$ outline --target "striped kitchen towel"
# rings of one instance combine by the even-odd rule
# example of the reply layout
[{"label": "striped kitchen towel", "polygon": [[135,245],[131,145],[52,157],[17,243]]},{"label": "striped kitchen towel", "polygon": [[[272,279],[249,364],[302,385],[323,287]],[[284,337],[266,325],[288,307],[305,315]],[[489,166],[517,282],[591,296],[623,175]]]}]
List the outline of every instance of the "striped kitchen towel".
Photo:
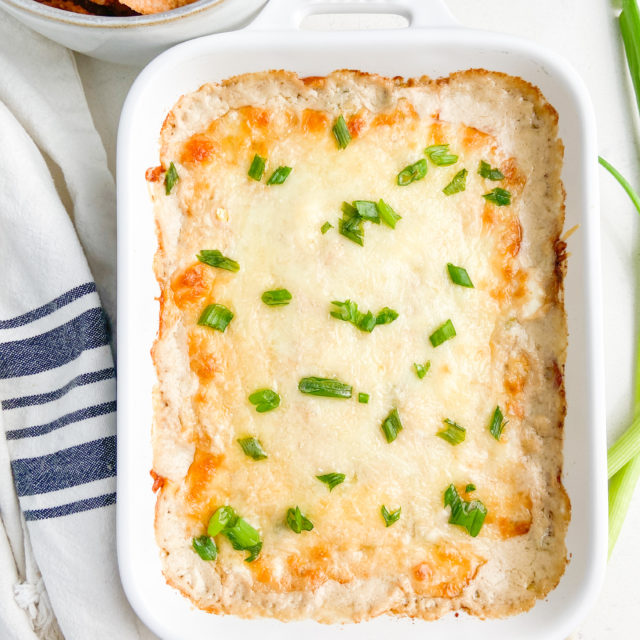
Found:
[{"label": "striped kitchen towel", "polygon": [[[0,637],[13,639],[137,640],[144,635],[122,591],[118,575],[115,542],[116,462],[116,387],[109,324],[76,232],[80,231],[97,273],[113,272],[115,256],[89,250],[97,230],[114,229],[114,183],[107,169],[105,154],[91,120],[71,53],[22,27],[0,12],[0,194],[0,467]],[[57,190],[41,149],[59,168],[72,204],[73,224]],[[112,233],[102,237],[103,248],[114,250]]]}]

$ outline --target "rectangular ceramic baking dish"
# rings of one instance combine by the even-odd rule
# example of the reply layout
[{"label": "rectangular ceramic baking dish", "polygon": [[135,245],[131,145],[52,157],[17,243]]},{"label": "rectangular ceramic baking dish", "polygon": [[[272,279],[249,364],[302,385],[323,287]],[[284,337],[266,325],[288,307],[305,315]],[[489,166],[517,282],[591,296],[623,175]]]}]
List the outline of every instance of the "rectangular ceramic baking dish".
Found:
[{"label": "rectangular ceramic baking dish", "polygon": [[[207,638],[313,639],[374,640],[391,637],[461,640],[472,637],[476,640],[563,640],[576,628],[598,595],[605,567],[607,532],[607,489],[605,467],[605,432],[596,139],[594,117],[585,87],[566,61],[534,45],[508,36],[460,28],[439,0],[389,0],[345,3],[308,0],[272,0],[252,25],[241,31],[204,37],[178,46],[161,55],[143,71],[131,89],[122,114],[118,139],[118,550],[121,580],[132,606],[145,623],[164,640]],[[325,626],[309,621],[285,624],[271,619],[246,620],[201,612],[164,582],[153,530],[155,497],[151,490],[152,455],[150,437],[152,417],[151,392],[156,377],[149,352],[158,326],[158,287],[151,270],[156,241],[152,208],[144,177],[145,169],[158,164],[158,134],[166,114],[181,95],[203,84],[246,72],[284,68],[306,75],[321,75],[342,67],[388,75],[440,77],[460,69],[485,68],[519,76],[538,86],[560,114],[560,134],[565,144],[566,229],[580,225],[569,241],[570,260],[566,282],[566,304],[570,334],[566,377],[568,413],[565,426],[564,482],[572,502],[572,518],[567,540],[570,562],[559,586],[529,612],[505,620],[483,621],[462,614],[431,622],[385,617],[354,625]],[[321,32],[300,30],[301,18],[317,12],[392,13],[407,17],[409,28],[393,30]]]}]

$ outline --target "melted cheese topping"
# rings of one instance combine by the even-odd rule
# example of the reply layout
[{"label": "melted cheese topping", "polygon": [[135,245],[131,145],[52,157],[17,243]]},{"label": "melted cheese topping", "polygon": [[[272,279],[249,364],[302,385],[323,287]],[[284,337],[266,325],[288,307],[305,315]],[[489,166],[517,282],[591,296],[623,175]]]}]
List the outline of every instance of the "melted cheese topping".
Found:
[{"label": "melted cheese topping", "polygon": [[[521,207],[526,178],[517,163],[490,134],[422,112],[404,95],[384,111],[365,104],[346,115],[353,141],[340,151],[330,131],[337,111],[289,104],[232,107],[213,119],[202,113],[163,148],[163,165],[174,161],[180,178],[170,197],[157,185],[155,195],[161,233],[159,278],[162,289],[161,335],[155,349],[165,408],[157,408],[156,471],[166,479],[159,504],[160,544],[189,566],[186,577],[168,576],[204,608],[246,614],[270,614],[279,594],[315,594],[313,601],[280,617],[311,616],[329,621],[360,618],[387,610],[401,610],[408,594],[422,603],[422,616],[437,599],[458,600],[486,564],[513,539],[527,538],[526,546],[544,549],[548,518],[541,518],[548,489],[534,435],[555,428],[562,401],[562,376],[548,384],[549,360],[562,367],[563,350],[542,358],[528,325],[558,308],[558,286],[549,288],[549,264],[535,265],[522,247]],[[203,563],[190,548],[191,537],[202,534],[214,509],[227,503],[260,531],[264,546],[258,560],[250,564],[222,538],[217,563]],[[364,247],[337,233],[342,201],[382,199],[402,216],[395,229],[365,222]],[[489,510],[486,522],[475,540],[463,528],[449,524],[442,494],[452,482],[465,499],[479,498]],[[355,300],[363,311],[392,307],[400,317],[367,333],[330,316],[331,300]],[[429,144],[449,144],[459,161],[448,168],[430,164],[426,178],[404,187],[396,186],[397,172],[421,158]],[[298,392],[299,379],[309,376],[336,378],[354,386],[351,400],[315,397]],[[224,333],[196,325],[203,308],[214,302],[230,307],[235,316]],[[194,259],[201,249],[218,249],[241,264],[238,274],[212,268]],[[258,414],[247,396],[265,387],[281,394],[279,408]],[[286,509],[296,506],[314,523],[314,531],[295,534],[285,524]],[[466,428],[466,441],[455,447],[436,436],[447,417]],[[236,440],[257,436],[270,457],[257,462],[245,455]],[[288,306],[268,307],[260,300],[263,291],[286,287],[294,297]],[[393,444],[386,441],[380,424],[395,407],[404,427]],[[434,349],[427,337],[450,318],[458,335]],[[509,421],[499,442],[490,435],[487,427],[497,404]],[[476,288],[455,286],[446,271],[449,262],[466,268]],[[499,208],[481,196],[497,186],[512,192],[512,205]],[[442,190],[462,167],[469,171],[464,192],[447,197]],[[247,171],[255,152],[269,159],[261,182],[248,178]],[[492,183],[476,173],[481,159],[501,169],[506,179]],[[331,472],[345,473],[346,481],[331,492],[314,476]],[[281,164],[293,167],[285,184],[268,186],[265,179]],[[241,604],[221,599],[220,587],[246,585]],[[520,588],[544,591],[551,581],[523,573]],[[379,512],[382,505],[403,511],[397,523],[387,529]],[[550,405],[531,407],[531,389],[551,389]],[[423,380],[417,378],[412,363],[430,360],[431,369]],[[341,587],[356,593],[335,602],[330,596]],[[358,391],[371,395],[368,405],[356,402]],[[325,235],[319,231],[325,220],[335,225]],[[470,481],[478,488],[470,497],[463,490]],[[363,608],[359,596],[377,602]]]}]

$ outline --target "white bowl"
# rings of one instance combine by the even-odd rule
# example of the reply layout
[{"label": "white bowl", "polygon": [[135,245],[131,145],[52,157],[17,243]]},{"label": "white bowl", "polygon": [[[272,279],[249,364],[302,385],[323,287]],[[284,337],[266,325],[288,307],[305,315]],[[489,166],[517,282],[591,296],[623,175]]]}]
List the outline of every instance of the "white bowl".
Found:
[{"label": "white bowl", "polygon": [[170,46],[195,37],[239,28],[248,24],[267,0],[201,0],[164,13],[125,17],[117,17],[86,15],[49,7],[34,0],[0,0],[0,7],[33,30],[69,48],[89,56],[112,62],[133,65],[143,65]]}]

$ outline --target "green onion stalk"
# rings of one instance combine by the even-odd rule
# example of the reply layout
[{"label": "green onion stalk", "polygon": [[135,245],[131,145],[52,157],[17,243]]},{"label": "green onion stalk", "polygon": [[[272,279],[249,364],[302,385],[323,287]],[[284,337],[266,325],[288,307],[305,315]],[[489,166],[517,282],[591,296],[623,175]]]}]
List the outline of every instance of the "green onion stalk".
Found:
[{"label": "green onion stalk", "polygon": [[[609,503],[609,556],[610,556],[620,533],[637,483],[640,478],[640,339],[636,346],[636,361],[634,399],[634,414],[632,423],[608,451]],[[637,105],[640,112],[640,12],[636,0],[623,0],[619,22],[630,74],[634,88]],[[610,172],[623,188],[640,214],[640,198],[627,180],[608,162],[600,156],[599,163]]]}]

